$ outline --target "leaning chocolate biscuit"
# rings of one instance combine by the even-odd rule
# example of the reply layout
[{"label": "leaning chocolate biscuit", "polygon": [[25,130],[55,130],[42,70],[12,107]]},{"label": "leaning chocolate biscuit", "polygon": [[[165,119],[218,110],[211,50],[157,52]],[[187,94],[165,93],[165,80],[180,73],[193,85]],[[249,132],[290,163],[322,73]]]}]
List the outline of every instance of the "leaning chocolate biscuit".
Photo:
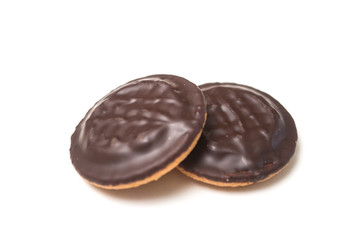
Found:
[{"label": "leaning chocolate biscuit", "polygon": [[244,186],[269,179],[285,167],[294,153],[297,139],[297,133],[295,124],[291,116],[282,105],[268,94],[247,86],[228,83],[211,83],[200,86],[205,96],[207,103],[207,121],[202,135],[197,145],[188,157],[177,168],[182,172],[193,179],[218,186]]},{"label": "leaning chocolate biscuit", "polygon": [[157,179],[177,166],[190,152],[196,144],[201,134],[206,118],[206,104],[203,93],[196,85],[183,78],[170,75],[153,75],[131,81],[117,88],[104,97],[92,107],[78,125],[71,138],[70,154],[73,165],[80,175],[90,183],[96,186],[108,189],[122,189],[135,187]]}]

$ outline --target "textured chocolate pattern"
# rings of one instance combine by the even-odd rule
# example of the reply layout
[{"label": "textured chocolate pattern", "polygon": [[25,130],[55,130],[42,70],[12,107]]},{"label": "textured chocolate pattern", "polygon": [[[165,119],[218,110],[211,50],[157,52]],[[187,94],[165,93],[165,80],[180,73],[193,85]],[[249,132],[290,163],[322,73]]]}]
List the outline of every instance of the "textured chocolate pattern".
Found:
[{"label": "textured chocolate pattern", "polygon": [[225,182],[240,182],[244,183],[262,180],[268,176],[278,171],[287,164],[294,152],[297,138],[297,134],[295,124],[292,118],[282,105],[269,95],[253,88],[241,85],[226,83],[213,83],[200,86],[205,96],[207,103],[207,111],[208,115],[206,124],[202,136],[193,151],[180,165],[184,170],[194,174],[214,181]]},{"label": "textured chocolate pattern", "polygon": [[94,105],[79,124],[71,139],[71,147],[70,152],[73,165],[82,176],[92,182],[102,185],[108,185],[112,186],[129,183],[146,178],[164,168],[181,154],[186,151],[202,128],[205,119],[206,103],[202,93],[198,87],[185,79],[170,75],[155,75],[131,81],[124,85],[117,88],[107,95]]}]

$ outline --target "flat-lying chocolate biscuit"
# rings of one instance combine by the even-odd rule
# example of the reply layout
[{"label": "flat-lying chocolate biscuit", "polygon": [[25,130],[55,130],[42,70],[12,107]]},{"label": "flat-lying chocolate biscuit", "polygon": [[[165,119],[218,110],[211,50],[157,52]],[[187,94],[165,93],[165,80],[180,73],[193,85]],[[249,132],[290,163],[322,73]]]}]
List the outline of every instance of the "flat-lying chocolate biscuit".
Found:
[{"label": "flat-lying chocolate biscuit", "polygon": [[295,124],[291,116],[282,105],[268,94],[247,86],[228,83],[210,83],[200,86],[204,94],[207,102],[207,121],[202,135],[197,145],[191,153],[178,167],[181,172],[196,180],[219,186],[243,186],[268,179],[285,167],[294,153],[297,139],[297,133]]},{"label": "flat-lying chocolate biscuit", "polygon": [[93,185],[108,189],[124,189],[138,186],[157,179],[178,165],[190,152],[196,144],[201,134],[206,118],[206,102],[203,94],[197,86],[183,78],[170,75],[153,75],[131,81],[117,88],[104,97],[92,107],[78,125],[71,138],[71,144],[70,153],[73,165],[80,175]]}]

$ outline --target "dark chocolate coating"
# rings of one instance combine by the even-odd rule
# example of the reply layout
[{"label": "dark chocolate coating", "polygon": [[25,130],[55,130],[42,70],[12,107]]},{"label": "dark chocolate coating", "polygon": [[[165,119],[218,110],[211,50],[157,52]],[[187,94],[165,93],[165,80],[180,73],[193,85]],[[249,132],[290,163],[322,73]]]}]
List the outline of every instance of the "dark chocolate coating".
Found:
[{"label": "dark chocolate coating", "polygon": [[228,83],[211,83],[200,86],[205,96],[207,103],[207,121],[200,139],[197,145],[191,153],[179,166],[186,171],[213,181],[233,183],[251,183],[262,180],[281,169],[287,164],[294,153],[297,139],[297,133],[295,124],[291,116],[282,105],[268,94],[247,86]]},{"label": "dark chocolate coating", "polygon": [[92,107],[78,125],[71,138],[70,155],[74,166],[81,176],[90,181],[105,186],[114,186],[130,183],[147,178],[166,167],[188,149],[202,129],[203,124],[205,120],[206,104],[203,94],[197,86],[183,78],[170,75],[154,75],[131,81],[117,88],[104,97]]}]

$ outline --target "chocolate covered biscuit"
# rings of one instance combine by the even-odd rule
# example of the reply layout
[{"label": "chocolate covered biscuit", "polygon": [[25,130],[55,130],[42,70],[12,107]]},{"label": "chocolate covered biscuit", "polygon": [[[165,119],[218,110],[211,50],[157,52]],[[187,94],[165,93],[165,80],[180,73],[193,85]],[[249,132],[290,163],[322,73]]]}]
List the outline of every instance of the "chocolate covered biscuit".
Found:
[{"label": "chocolate covered biscuit", "polygon": [[250,87],[231,83],[211,83],[200,86],[205,96],[207,103],[207,121],[202,135],[197,145],[191,153],[177,168],[182,172],[193,179],[218,186],[244,186],[269,179],[285,167],[293,155],[296,147],[297,135],[296,127],[293,119],[285,108],[270,95]]},{"label": "chocolate covered biscuit", "polygon": [[131,81],[117,88],[105,96],[92,107],[78,125],[71,138],[70,154],[73,165],[80,175],[90,183],[96,186],[108,189],[122,189],[135,187],[156,180],[177,166],[190,152],[196,144],[201,134],[206,118],[206,106],[204,95],[196,85],[183,78],[171,75],[153,75]]}]

